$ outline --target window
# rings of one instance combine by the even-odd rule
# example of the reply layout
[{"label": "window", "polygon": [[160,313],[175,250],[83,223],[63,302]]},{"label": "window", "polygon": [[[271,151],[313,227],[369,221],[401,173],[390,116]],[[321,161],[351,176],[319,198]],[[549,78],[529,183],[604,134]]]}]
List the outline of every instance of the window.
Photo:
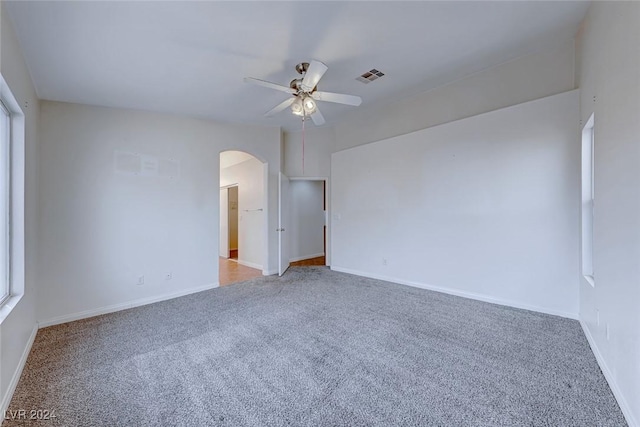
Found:
[{"label": "window", "polygon": [[25,188],[25,115],[1,74],[0,77],[0,324],[4,320],[21,299],[24,294],[25,262],[24,246]]},{"label": "window", "polygon": [[593,239],[594,209],[594,151],[595,145],[594,122],[594,115],[592,114],[583,129],[582,134],[582,205],[581,209],[582,217],[582,245],[581,249],[582,255],[582,273],[586,280],[593,286],[595,286],[593,263]]},{"label": "window", "polygon": [[0,304],[2,304],[8,299],[11,294],[10,256],[11,240],[10,238],[11,180],[11,115],[7,107],[0,100]]}]

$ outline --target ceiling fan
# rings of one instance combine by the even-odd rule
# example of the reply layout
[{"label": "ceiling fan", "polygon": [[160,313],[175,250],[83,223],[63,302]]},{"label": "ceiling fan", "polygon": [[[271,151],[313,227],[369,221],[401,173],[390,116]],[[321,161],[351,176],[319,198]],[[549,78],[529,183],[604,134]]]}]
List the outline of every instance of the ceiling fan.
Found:
[{"label": "ceiling fan", "polygon": [[296,71],[303,77],[292,80],[289,87],[262,80],[248,77],[244,78],[245,82],[259,85],[291,94],[292,96],[269,111],[264,115],[267,117],[273,116],[290,106],[293,114],[303,118],[310,117],[315,125],[319,126],[326,123],[315,101],[324,101],[355,106],[359,106],[363,100],[360,97],[352,95],[317,91],[317,84],[328,68],[324,63],[313,60],[309,63],[304,62],[295,66]]}]

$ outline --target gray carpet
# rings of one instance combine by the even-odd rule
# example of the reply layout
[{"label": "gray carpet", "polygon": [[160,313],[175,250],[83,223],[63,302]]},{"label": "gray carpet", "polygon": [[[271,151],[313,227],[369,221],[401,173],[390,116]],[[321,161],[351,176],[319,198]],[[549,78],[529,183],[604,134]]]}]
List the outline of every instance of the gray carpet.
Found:
[{"label": "gray carpet", "polygon": [[[55,422],[34,421],[32,425],[91,426],[256,426],[260,425],[281,426],[623,426],[625,422],[577,321],[455,297],[410,287],[333,272],[323,267],[292,268],[283,278],[266,277],[143,307],[40,330],[10,408],[56,410]],[[30,424],[5,421],[4,426]]]}]

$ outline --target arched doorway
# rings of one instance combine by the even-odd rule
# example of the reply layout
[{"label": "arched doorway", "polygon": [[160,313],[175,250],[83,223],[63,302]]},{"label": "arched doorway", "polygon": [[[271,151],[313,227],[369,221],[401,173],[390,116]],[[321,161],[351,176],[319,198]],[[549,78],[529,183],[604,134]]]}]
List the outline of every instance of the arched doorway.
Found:
[{"label": "arched doorway", "polygon": [[267,185],[265,173],[267,165],[251,154],[241,151],[231,150],[220,152],[220,221],[219,244],[219,281],[221,286],[246,280],[263,275],[267,267],[266,241],[267,237],[267,210],[266,197]]}]

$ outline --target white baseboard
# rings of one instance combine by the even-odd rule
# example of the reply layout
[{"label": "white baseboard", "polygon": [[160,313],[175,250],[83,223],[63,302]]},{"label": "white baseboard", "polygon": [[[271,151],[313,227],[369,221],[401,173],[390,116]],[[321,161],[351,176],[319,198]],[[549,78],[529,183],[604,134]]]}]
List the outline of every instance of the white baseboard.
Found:
[{"label": "white baseboard", "polygon": [[602,355],[586,323],[581,320],[580,321],[583,331],[600,367],[609,386],[620,407],[629,427],[640,427],[640,423],[635,418],[628,403],[618,387],[611,372]]},{"label": "white baseboard", "polygon": [[4,414],[8,408],[26,363],[39,328],[38,324],[34,325],[34,326],[31,334],[24,349],[18,364],[5,395],[2,400],[0,408],[0,414]]},{"label": "white baseboard", "polygon": [[295,262],[309,259],[316,258],[320,257],[325,256],[325,253],[317,253],[319,254],[315,254],[302,256],[291,258],[290,257],[290,262]]},{"label": "white baseboard", "polygon": [[263,270],[263,266],[261,264],[253,263],[243,260],[238,259],[237,262],[242,265],[252,268],[256,269]]},{"label": "white baseboard", "polygon": [[113,305],[60,316],[43,321],[38,322],[40,328],[46,327],[105,314],[159,302],[211,289],[219,287],[219,282],[206,285],[181,291],[152,297],[144,298],[128,302]]},{"label": "white baseboard", "polygon": [[263,273],[263,276],[275,275],[279,273],[279,271],[277,270],[263,270],[262,275]]},{"label": "white baseboard", "polygon": [[331,270],[371,278],[434,291],[495,304],[507,306],[532,311],[578,320],[578,313],[567,312],[540,307],[492,297],[485,295],[447,288],[416,282],[380,275],[373,274],[341,267],[331,266]]}]

